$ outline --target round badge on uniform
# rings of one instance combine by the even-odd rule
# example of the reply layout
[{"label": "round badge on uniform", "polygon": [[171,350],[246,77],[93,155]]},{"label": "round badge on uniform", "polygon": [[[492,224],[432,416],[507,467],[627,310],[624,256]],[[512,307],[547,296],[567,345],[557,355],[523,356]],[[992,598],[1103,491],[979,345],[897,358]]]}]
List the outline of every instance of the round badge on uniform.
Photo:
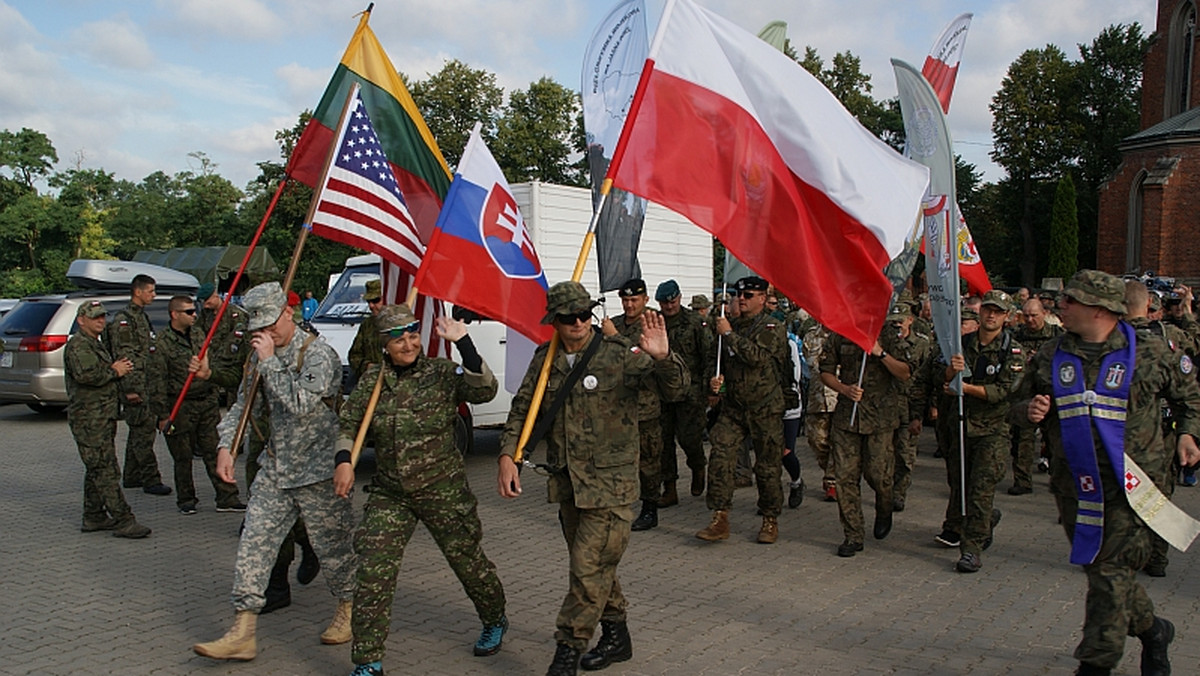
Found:
[{"label": "round badge on uniform", "polygon": [[995,375],[998,369],[998,366],[994,364],[989,364],[986,369],[986,373],[989,375]]},{"label": "round badge on uniform", "polygon": [[1066,385],[1070,385],[1074,383],[1076,377],[1076,373],[1074,365],[1069,363],[1061,365],[1058,376],[1061,384]]},{"label": "round badge on uniform", "polygon": [[1180,361],[1180,368],[1182,372],[1186,375],[1190,375],[1192,373],[1194,364],[1188,355],[1182,354]]},{"label": "round badge on uniform", "polygon": [[1097,400],[1097,394],[1092,390],[1085,390],[1082,394],[1082,400],[1086,405],[1091,406],[1095,404]]},{"label": "round badge on uniform", "polygon": [[597,378],[593,375],[589,374],[583,378],[583,385],[586,390],[593,390],[597,387],[598,383]]}]

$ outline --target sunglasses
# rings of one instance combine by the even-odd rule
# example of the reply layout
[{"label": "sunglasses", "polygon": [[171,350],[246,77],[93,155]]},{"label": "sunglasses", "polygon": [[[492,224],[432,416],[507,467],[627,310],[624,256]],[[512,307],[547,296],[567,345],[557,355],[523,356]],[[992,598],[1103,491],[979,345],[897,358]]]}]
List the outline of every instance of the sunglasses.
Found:
[{"label": "sunglasses", "polygon": [[195,307],[190,309],[180,310],[176,312],[181,312],[188,315],[196,315],[196,311]]},{"label": "sunglasses", "polygon": [[420,321],[416,320],[406,325],[393,328],[383,332],[385,334],[391,338],[399,338],[408,333],[418,333],[420,330]]},{"label": "sunglasses", "polygon": [[742,299],[752,299],[757,296],[759,292],[751,291],[742,291],[740,295]]},{"label": "sunglasses", "polygon": [[592,314],[591,310],[587,310],[575,313],[558,313],[555,318],[558,323],[565,325],[572,325],[578,322],[589,322],[592,318]]}]

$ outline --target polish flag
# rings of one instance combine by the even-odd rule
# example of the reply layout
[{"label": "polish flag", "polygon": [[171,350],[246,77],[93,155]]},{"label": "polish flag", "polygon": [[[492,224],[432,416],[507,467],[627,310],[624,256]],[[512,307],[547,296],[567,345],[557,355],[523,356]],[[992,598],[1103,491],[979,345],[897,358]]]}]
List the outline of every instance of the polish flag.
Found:
[{"label": "polish flag", "polygon": [[935,43],[930,53],[926,58],[922,68],[922,74],[934,89],[942,106],[944,113],[948,113],[956,78],[970,23],[973,16],[971,13],[964,13],[955,18],[946,28]]},{"label": "polish flag", "polygon": [[882,327],[893,290],[882,269],[904,248],[905,238],[920,213],[929,170],[894,151],[857,122],[828,90],[799,65],[757,37],[688,0],[668,1],[608,175],[614,185],[675,210],[718,238],[734,255],[811,313],[821,323],[864,348],[871,348]]}]

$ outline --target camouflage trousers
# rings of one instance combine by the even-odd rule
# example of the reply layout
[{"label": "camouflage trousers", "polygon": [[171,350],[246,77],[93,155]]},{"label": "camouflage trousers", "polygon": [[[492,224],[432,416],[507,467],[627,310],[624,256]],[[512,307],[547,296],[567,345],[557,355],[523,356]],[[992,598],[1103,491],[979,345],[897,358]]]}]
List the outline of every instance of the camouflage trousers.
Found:
[{"label": "camouflage trousers", "polygon": [[710,434],[711,448],[708,469],[708,486],[706,502],[708,510],[730,510],[735,486],[735,466],[739,452],[745,447],[744,441],[749,436],[754,455],[754,472],[758,495],[757,505],[763,516],[776,517],[782,512],[783,495],[780,479],[782,470],[783,428],[780,414],[744,411],[725,404]]},{"label": "camouflage trousers", "polygon": [[[1100,550],[1093,563],[1083,567],[1088,581],[1083,636],[1074,653],[1076,660],[1101,667],[1115,668],[1121,660],[1127,635],[1136,636],[1150,629],[1154,619],[1153,603],[1137,579],[1138,572],[1146,563],[1150,555],[1152,530],[1144,524],[1125,500],[1119,497],[1105,500],[1103,538]],[[1055,496],[1068,541],[1072,540],[1078,502],[1072,497]],[[1106,482],[1116,481],[1111,475],[1101,478]]]},{"label": "camouflage trousers", "polygon": [[894,459],[893,482],[893,492],[894,500],[899,501],[905,500],[912,481],[912,475],[917,458],[917,436],[910,434],[907,425],[902,425],[895,430],[893,437]]},{"label": "camouflage trousers", "polygon": [[640,496],[642,500],[657,501],[661,486],[661,473],[660,469],[663,443],[663,430],[658,417],[647,420],[639,420],[638,424],[639,436],[639,466]]},{"label": "camouflage trousers", "polygon": [[136,405],[124,404],[123,409],[123,418],[127,425],[128,431],[123,472],[123,483],[130,487],[150,486],[162,483],[161,476],[154,449],[154,445],[157,432],[155,416],[147,404]]},{"label": "camouflage trousers", "polygon": [[630,505],[591,509],[580,509],[570,502],[561,502],[559,518],[569,554],[569,589],[556,619],[555,641],[585,651],[600,620],[625,622],[627,605],[617,576],[617,568],[630,540],[633,511]]},{"label": "camouflage trousers", "polygon": [[102,422],[82,421],[71,419],[70,428],[76,442],[80,456],[85,468],[83,510],[83,521],[95,523],[104,522],[110,515],[118,521],[132,517],[132,511],[125,499],[120,484],[120,469],[117,462],[114,439],[116,430],[116,420],[110,420]]},{"label": "camouflage trousers", "polygon": [[837,486],[837,501],[840,519],[846,542],[862,544],[865,534],[861,489],[861,480],[865,477],[868,484],[875,492],[875,513],[891,513],[893,506],[893,487],[894,457],[892,447],[893,432],[889,431],[867,434],[860,434],[840,429],[835,426],[832,432],[832,444]]},{"label": "camouflage trousers", "polygon": [[272,470],[265,468],[257,474],[244,521],[244,528],[239,542],[231,600],[236,611],[259,611],[265,604],[264,593],[282,543],[298,517],[303,515],[311,535],[313,546],[321,561],[321,569],[332,595],[343,601],[350,601],[354,595],[356,562],[351,541],[354,520],[352,500],[339,498],[334,494],[332,479],[296,488],[280,488]]},{"label": "camouflage trousers", "polygon": [[662,430],[662,449],[660,471],[662,481],[677,481],[679,477],[676,439],[684,451],[687,465],[693,473],[704,473],[707,461],[704,453],[702,437],[705,421],[704,406],[690,401],[663,403],[660,419]]},{"label": "camouflage trousers", "polygon": [[172,432],[166,435],[167,446],[174,462],[174,480],[178,505],[195,504],[198,500],[193,478],[193,458],[201,458],[207,474],[216,492],[216,506],[221,508],[239,503],[238,485],[224,481],[216,474],[216,461],[218,438],[216,427],[221,419],[214,395],[211,401],[185,401],[177,414]]},{"label": "camouflage trousers", "polygon": [[1024,488],[1032,488],[1032,480],[1033,470],[1039,454],[1038,432],[1037,428],[1016,426],[1011,429],[1015,447],[1012,464],[1013,474],[1013,485]]},{"label": "camouflage trousers", "polygon": [[992,536],[992,514],[996,485],[1004,478],[1006,465],[1005,458],[1010,446],[1010,439],[1007,432],[984,436],[967,437],[965,446],[966,514],[962,514],[962,477],[964,472],[957,440],[957,434],[952,434],[952,442],[945,459],[950,493],[942,529],[960,534],[960,552],[981,555],[983,542]]},{"label": "camouflage trousers", "polygon": [[505,614],[505,595],[494,565],[486,556],[481,546],[482,528],[477,513],[477,500],[470,490],[464,477],[442,480],[415,493],[396,494],[373,487],[366,504],[362,521],[355,535],[354,548],[359,561],[352,619],[353,636],[352,659],[357,665],[383,660],[391,619],[391,614],[402,557],[418,521],[424,524],[473,603],[483,626],[497,625]]},{"label": "camouflage trousers", "polygon": [[[243,446],[245,452],[247,493],[253,490],[254,481],[262,465],[258,460],[264,451],[270,431],[269,418],[252,418],[244,437]],[[295,546],[299,543],[305,550],[312,550],[312,545],[302,516],[298,518],[281,545],[276,565],[287,569],[295,559]]]},{"label": "camouflage trousers", "polygon": [[[1173,494],[1179,470],[1178,456],[1176,452],[1177,436],[1173,430],[1164,430],[1163,438],[1165,449],[1163,471],[1158,475],[1164,478],[1155,484],[1169,499]],[[1152,531],[1151,536],[1151,543],[1152,547],[1149,562],[1164,567],[1169,564],[1168,555],[1170,545],[1162,538]]]},{"label": "camouflage trousers", "polygon": [[823,474],[823,489],[836,484],[836,479],[831,438],[832,412],[805,412],[805,425],[806,439]]}]

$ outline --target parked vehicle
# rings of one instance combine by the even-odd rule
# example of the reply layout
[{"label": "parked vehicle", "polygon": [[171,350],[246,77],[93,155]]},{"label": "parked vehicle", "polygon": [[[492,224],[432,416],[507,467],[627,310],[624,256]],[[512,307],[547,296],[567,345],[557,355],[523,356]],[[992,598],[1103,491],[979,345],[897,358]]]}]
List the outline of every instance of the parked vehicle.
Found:
[{"label": "parked vehicle", "polygon": [[194,277],[170,269],[148,264],[122,261],[96,261],[83,259],[72,262],[66,277],[78,285],[92,287],[81,291],[33,295],[23,299],[0,320],[0,336],[4,349],[0,357],[0,403],[25,403],[36,412],[58,412],[66,408],[67,400],[64,373],[63,354],[66,341],[77,331],[76,310],[82,303],[101,300],[111,316],[129,303],[129,284],[135,274],[148,274],[157,280],[157,298],[146,310],[152,325],[161,329],[169,323],[168,305],[170,296],[179,293],[194,294],[199,285]]}]

